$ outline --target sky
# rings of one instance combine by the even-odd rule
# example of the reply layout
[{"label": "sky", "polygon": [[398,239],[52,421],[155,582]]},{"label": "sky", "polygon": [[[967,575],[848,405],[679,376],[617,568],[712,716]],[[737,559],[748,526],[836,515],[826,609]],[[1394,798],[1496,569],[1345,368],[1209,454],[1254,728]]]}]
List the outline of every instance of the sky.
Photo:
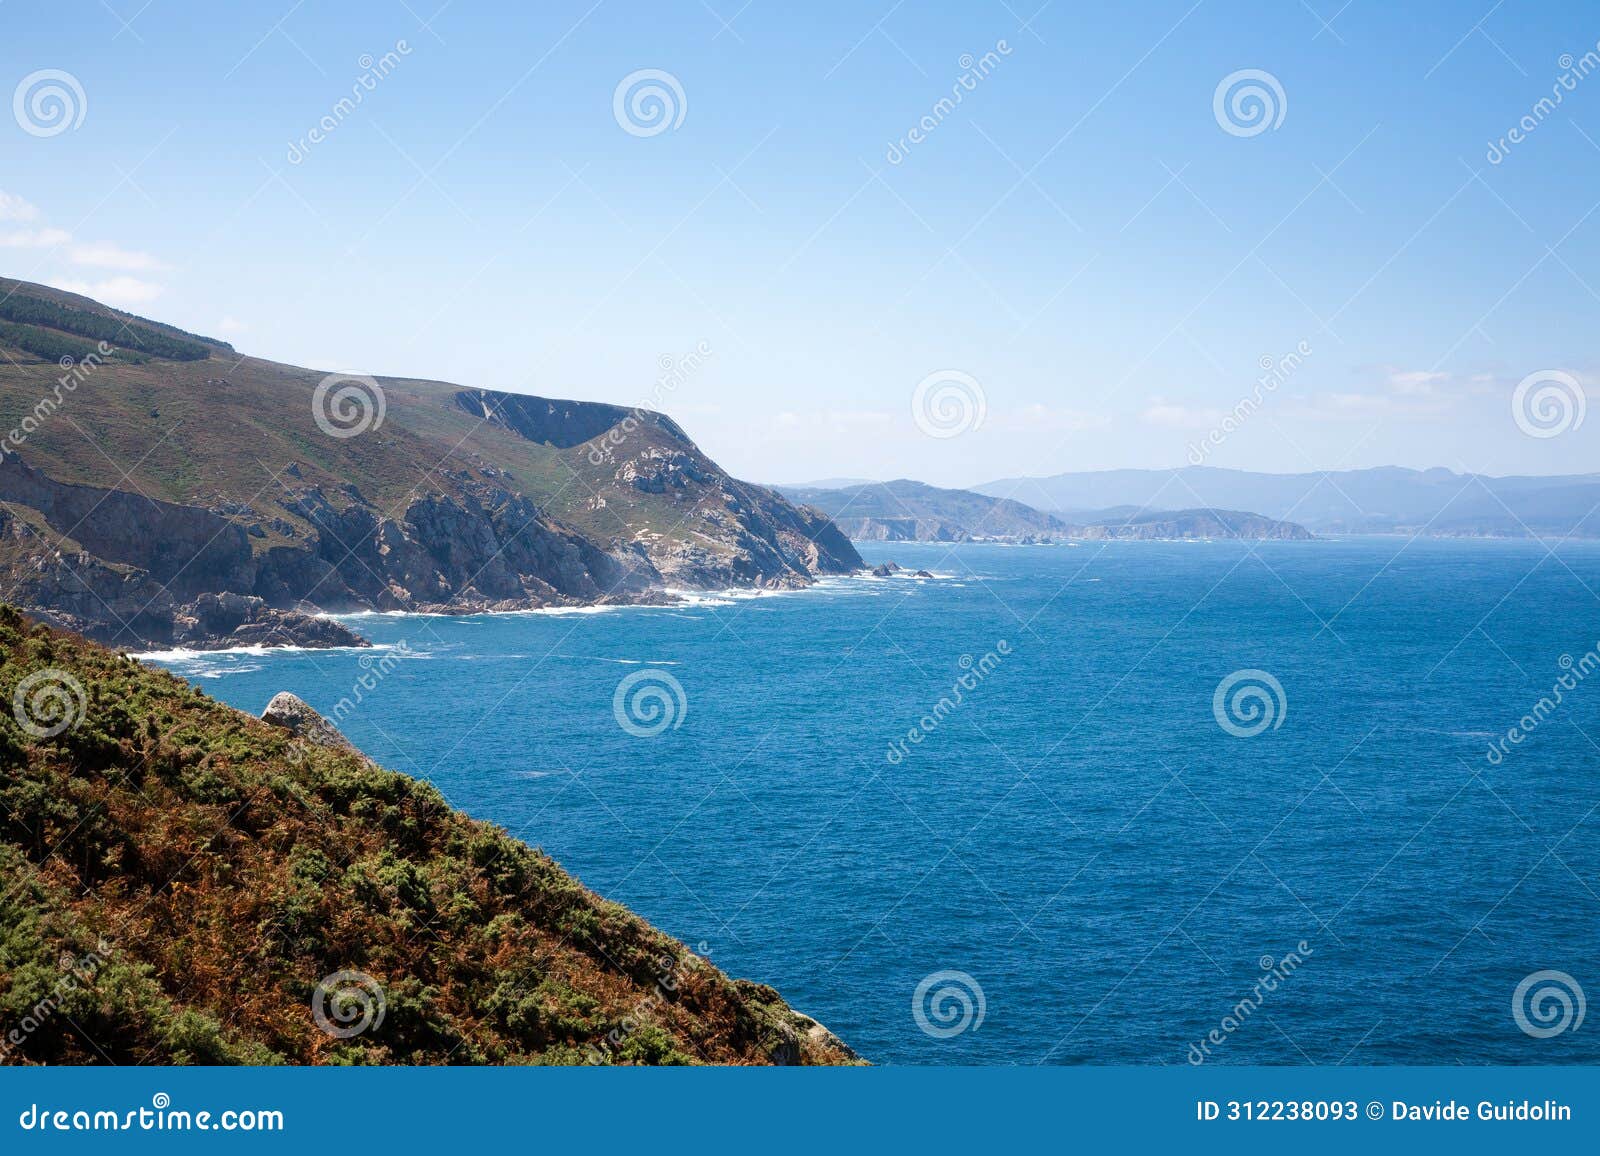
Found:
[{"label": "sky", "polygon": [[757,481],[913,477],[948,486],[1065,471],[1195,464],[1285,472],[1394,464],[1502,473],[1590,472],[1600,460],[1600,413],[1581,420],[1600,385],[1600,8],[1590,5],[1300,0],[1089,5],[1023,0],[777,4],[774,0],[505,4],[410,0],[192,3],[176,0],[0,1],[0,182],[0,274],[44,281],[295,364],[657,408],[673,416],[725,469]]}]

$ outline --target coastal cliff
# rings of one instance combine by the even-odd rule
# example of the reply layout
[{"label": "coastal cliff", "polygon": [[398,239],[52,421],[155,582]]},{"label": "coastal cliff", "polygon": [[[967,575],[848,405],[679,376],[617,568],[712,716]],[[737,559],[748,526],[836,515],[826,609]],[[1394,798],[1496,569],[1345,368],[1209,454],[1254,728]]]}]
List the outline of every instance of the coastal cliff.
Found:
[{"label": "coastal cliff", "polygon": [[230,347],[42,286],[0,280],[8,312],[27,319],[0,334],[0,584],[30,614],[120,647],[362,644],[353,632],[321,615],[356,610],[467,612],[669,600],[663,588],[787,587],[861,567],[861,558],[824,515],[727,475],[671,420],[650,410],[471,389],[439,382],[329,374],[239,355]]}]

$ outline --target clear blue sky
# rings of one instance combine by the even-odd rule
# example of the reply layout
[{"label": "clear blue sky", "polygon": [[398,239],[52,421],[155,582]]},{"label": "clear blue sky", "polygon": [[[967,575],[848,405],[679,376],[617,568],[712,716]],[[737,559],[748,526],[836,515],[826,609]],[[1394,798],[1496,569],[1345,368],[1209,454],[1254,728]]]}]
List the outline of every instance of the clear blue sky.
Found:
[{"label": "clear blue sky", "polygon": [[[723,465],[754,480],[913,476],[950,485],[1075,469],[1173,465],[1251,389],[1261,362],[1306,344],[1313,352],[1207,460],[1212,464],[1279,471],[1392,463],[1534,474],[1596,469],[1600,413],[1557,437],[1530,438],[1512,418],[1512,390],[1527,374],[1558,369],[1600,394],[1595,342],[1600,295],[1600,74],[1581,77],[1497,165],[1485,155],[1600,38],[1595,6],[1298,0],[1085,6],[1035,1],[778,4],[773,0],[495,4],[437,0],[208,4],[167,0],[0,2],[0,98],[39,69],[69,72],[83,90],[82,123],[45,137],[0,112],[0,272],[70,286],[286,362],[633,404],[654,397]],[[955,437],[930,438],[912,418],[917,382],[937,370],[959,370],[982,386],[984,423]],[[1282,123],[1250,137],[1226,132],[1213,112],[1218,82],[1242,68],[1270,72],[1284,92]],[[670,72],[684,93],[682,122],[653,136],[624,132],[612,108],[618,82],[645,68]],[[673,390],[657,388],[658,364],[704,344],[712,353]],[[372,57],[396,60],[353,110],[336,112]],[[995,62],[950,111],[933,110],[986,51]],[[938,123],[895,164],[885,154],[926,115]],[[290,163],[291,146],[329,115],[337,126]]]}]

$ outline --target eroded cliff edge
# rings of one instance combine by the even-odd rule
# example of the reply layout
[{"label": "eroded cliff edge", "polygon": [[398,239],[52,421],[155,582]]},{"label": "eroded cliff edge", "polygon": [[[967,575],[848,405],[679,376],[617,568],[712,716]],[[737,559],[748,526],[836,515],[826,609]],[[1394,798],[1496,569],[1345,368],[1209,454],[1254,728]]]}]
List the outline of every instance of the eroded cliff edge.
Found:
[{"label": "eroded cliff edge", "polygon": [[[439,382],[329,374],[237,355],[230,347],[41,286],[0,281],[10,309],[26,307],[27,325],[11,325],[0,353],[0,499],[0,591],[42,619],[127,649],[255,644],[360,645],[362,639],[324,614],[362,610],[470,612],[668,600],[667,587],[797,586],[862,565],[853,547],[824,515],[727,475],[673,421],[651,410],[468,389]],[[101,332],[114,332],[120,344],[82,344]],[[54,360],[42,354],[71,346],[79,356]]]}]

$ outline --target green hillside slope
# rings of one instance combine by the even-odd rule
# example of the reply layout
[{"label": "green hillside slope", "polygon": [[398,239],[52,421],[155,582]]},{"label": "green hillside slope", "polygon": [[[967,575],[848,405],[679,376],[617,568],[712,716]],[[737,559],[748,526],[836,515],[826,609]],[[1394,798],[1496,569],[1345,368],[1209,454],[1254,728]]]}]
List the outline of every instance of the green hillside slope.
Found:
[{"label": "green hillside slope", "polygon": [[624,909],[587,891],[544,854],[451,809],[430,785],[376,767],[357,752],[314,745],[216,702],[180,680],[76,637],[33,625],[4,606],[0,616],[0,805],[0,1060],[13,1063],[839,1063],[854,1059],[838,1041],[763,985],[737,981]]}]

